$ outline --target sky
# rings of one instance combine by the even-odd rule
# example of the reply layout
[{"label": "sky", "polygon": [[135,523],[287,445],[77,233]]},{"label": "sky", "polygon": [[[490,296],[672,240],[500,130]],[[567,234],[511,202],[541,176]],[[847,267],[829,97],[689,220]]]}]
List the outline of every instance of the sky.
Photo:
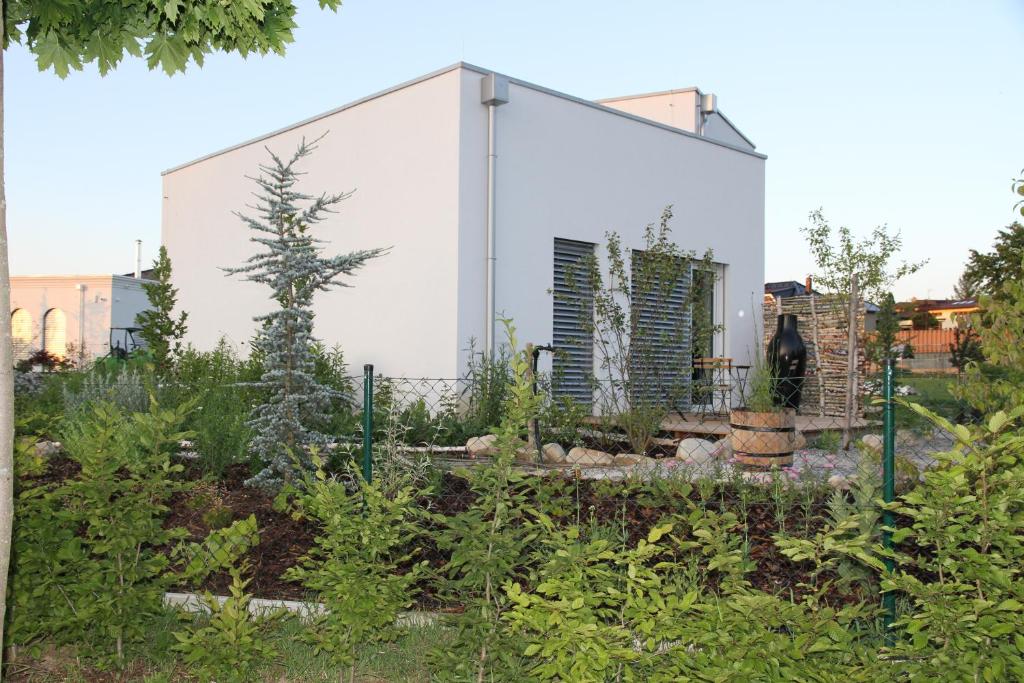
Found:
[{"label": "sky", "polygon": [[319,9],[315,0],[299,0],[297,39],[284,57],[210,56],[204,66],[170,78],[131,57],[105,78],[91,67],[64,80],[40,71],[23,47],[11,47],[5,55],[6,172],[12,274],[130,272],[134,267],[134,239],[142,239],[145,263],[152,261],[160,243],[161,171],[461,60],[590,100],[694,85],[718,95],[720,109],[766,154],[766,279],[802,281],[814,266],[800,233],[809,212],[820,207],[834,225],[846,225],[862,236],[881,223],[903,236],[903,258],[929,264],[894,288],[898,299],[950,296],[970,249],[988,250],[997,231],[1014,220],[1011,183],[1024,169],[1024,0],[833,2],[690,1],[460,0],[348,0],[337,14]]}]

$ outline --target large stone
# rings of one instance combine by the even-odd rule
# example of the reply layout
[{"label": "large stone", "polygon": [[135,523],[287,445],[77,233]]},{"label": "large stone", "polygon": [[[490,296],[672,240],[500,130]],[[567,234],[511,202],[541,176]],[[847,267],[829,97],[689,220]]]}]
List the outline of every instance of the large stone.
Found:
[{"label": "large stone", "polygon": [[881,436],[876,434],[868,434],[861,439],[861,443],[866,450],[876,453],[881,453],[883,449],[883,440]]},{"label": "large stone", "polygon": [[645,456],[629,453],[627,454],[623,454],[615,455],[613,459],[613,465],[619,467],[628,467],[638,465],[642,463],[646,460]]},{"label": "large stone", "polygon": [[578,447],[573,447],[566,456],[566,463],[590,466],[610,466],[614,464],[614,457],[610,454],[597,450]]},{"label": "large stone", "polygon": [[525,445],[516,450],[515,460],[520,463],[527,464],[535,464],[540,462],[540,454],[535,448]]},{"label": "large stone", "polygon": [[491,434],[478,437],[471,437],[466,444],[466,449],[468,457],[472,459],[483,457],[494,457],[497,453],[497,435]]},{"label": "large stone", "polygon": [[843,475],[838,474],[829,476],[828,483],[833,489],[845,490],[849,489],[850,483],[847,477]]},{"label": "large stone", "polygon": [[547,443],[542,448],[542,459],[544,463],[551,464],[562,464],[566,462],[567,455],[565,450],[559,443]]},{"label": "large stone", "polygon": [[712,456],[720,460],[727,461],[732,458],[734,454],[731,437],[727,435],[728,436],[723,437],[713,444],[711,452]]},{"label": "large stone", "polygon": [[711,463],[716,459],[715,451],[716,443],[702,439],[696,438],[686,438],[681,440],[677,447],[676,458],[685,462],[686,464],[694,466],[703,466]]},{"label": "large stone", "polygon": [[794,435],[794,446],[795,450],[801,450],[807,447],[807,440],[803,433],[797,430]]},{"label": "large stone", "polygon": [[62,450],[62,444],[59,442],[43,440],[36,443],[34,447],[35,453],[36,456],[42,458],[52,457],[60,454]]}]

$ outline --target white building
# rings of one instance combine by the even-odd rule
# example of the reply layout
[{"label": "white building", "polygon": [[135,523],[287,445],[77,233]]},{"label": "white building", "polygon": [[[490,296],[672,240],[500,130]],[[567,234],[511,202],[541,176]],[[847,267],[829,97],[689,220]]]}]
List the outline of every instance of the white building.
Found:
[{"label": "white building", "polygon": [[43,349],[58,357],[78,361],[87,361],[108,354],[113,335],[113,343],[124,348],[125,334],[117,330],[111,335],[112,328],[134,327],[136,314],[150,307],[140,278],[118,275],[41,275],[41,276],[11,276],[12,341],[16,360],[22,360],[35,351]]},{"label": "white building", "polygon": [[[357,190],[334,217],[317,226],[317,236],[329,241],[328,253],[389,246],[392,252],[360,269],[348,288],[319,295],[315,333],[328,344],[340,343],[354,372],[368,362],[386,376],[457,378],[465,367],[470,338],[485,346],[493,316],[513,317],[522,343],[557,343],[573,330],[556,329],[557,305],[551,294],[559,265],[584,250],[603,252],[606,230],[618,231],[626,248],[640,248],[645,225],[657,221],[665,205],[675,205],[674,235],[680,246],[701,253],[711,247],[721,275],[714,298],[715,318],[725,329],[716,341],[715,354],[744,361],[756,337],[753,327],[764,289],[764,156],[718,111],[713,98],[694,88],[593,102],[460,63],[164,172],[162,238],[173,262],[180,306],[189,313],[189,342],[208,349],[222,336],[243,344],[254,332],[253,316],[270,308],[267,288],[225,275],[221,268],[239,265],[255,251],[250,232],[232,212],[245,211],[256,188],[250,177],[267,158],[266,147],[286,157],[300,142],[327,134],[305,166],[301,189],[311,193]],[[576,353],[566,369],[570,374],[591,357]]]}]

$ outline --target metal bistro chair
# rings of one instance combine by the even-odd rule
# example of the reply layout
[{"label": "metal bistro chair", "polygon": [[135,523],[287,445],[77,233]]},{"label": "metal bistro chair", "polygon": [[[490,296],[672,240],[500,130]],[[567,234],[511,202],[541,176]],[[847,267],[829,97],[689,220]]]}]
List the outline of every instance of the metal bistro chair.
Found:
[{"label": "metal bistro chair", "polygon": [[702,422],[710,415],[723,415],[729,412],[731,402],[732,384],[732,359],[721,357],[710,357],[706,358],[694,358],[693,366],[694,407]]}]

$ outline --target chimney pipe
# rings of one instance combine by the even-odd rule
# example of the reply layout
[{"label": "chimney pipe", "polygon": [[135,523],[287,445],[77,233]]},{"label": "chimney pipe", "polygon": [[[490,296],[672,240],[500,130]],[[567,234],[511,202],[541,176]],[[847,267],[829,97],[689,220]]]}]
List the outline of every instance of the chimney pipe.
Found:
[{"label": "chimney pipe", "polygon": [[134,277],[137,279],[141,279],[142,269],[141,247],[142,241],[138,238],[135,242],[135,272]]},{"label": "chimney pipe", "polygon": [[812,292],[812,275],[807,275],[805,283],[805,287],[806,289],[805,294],[810,295]]}]

